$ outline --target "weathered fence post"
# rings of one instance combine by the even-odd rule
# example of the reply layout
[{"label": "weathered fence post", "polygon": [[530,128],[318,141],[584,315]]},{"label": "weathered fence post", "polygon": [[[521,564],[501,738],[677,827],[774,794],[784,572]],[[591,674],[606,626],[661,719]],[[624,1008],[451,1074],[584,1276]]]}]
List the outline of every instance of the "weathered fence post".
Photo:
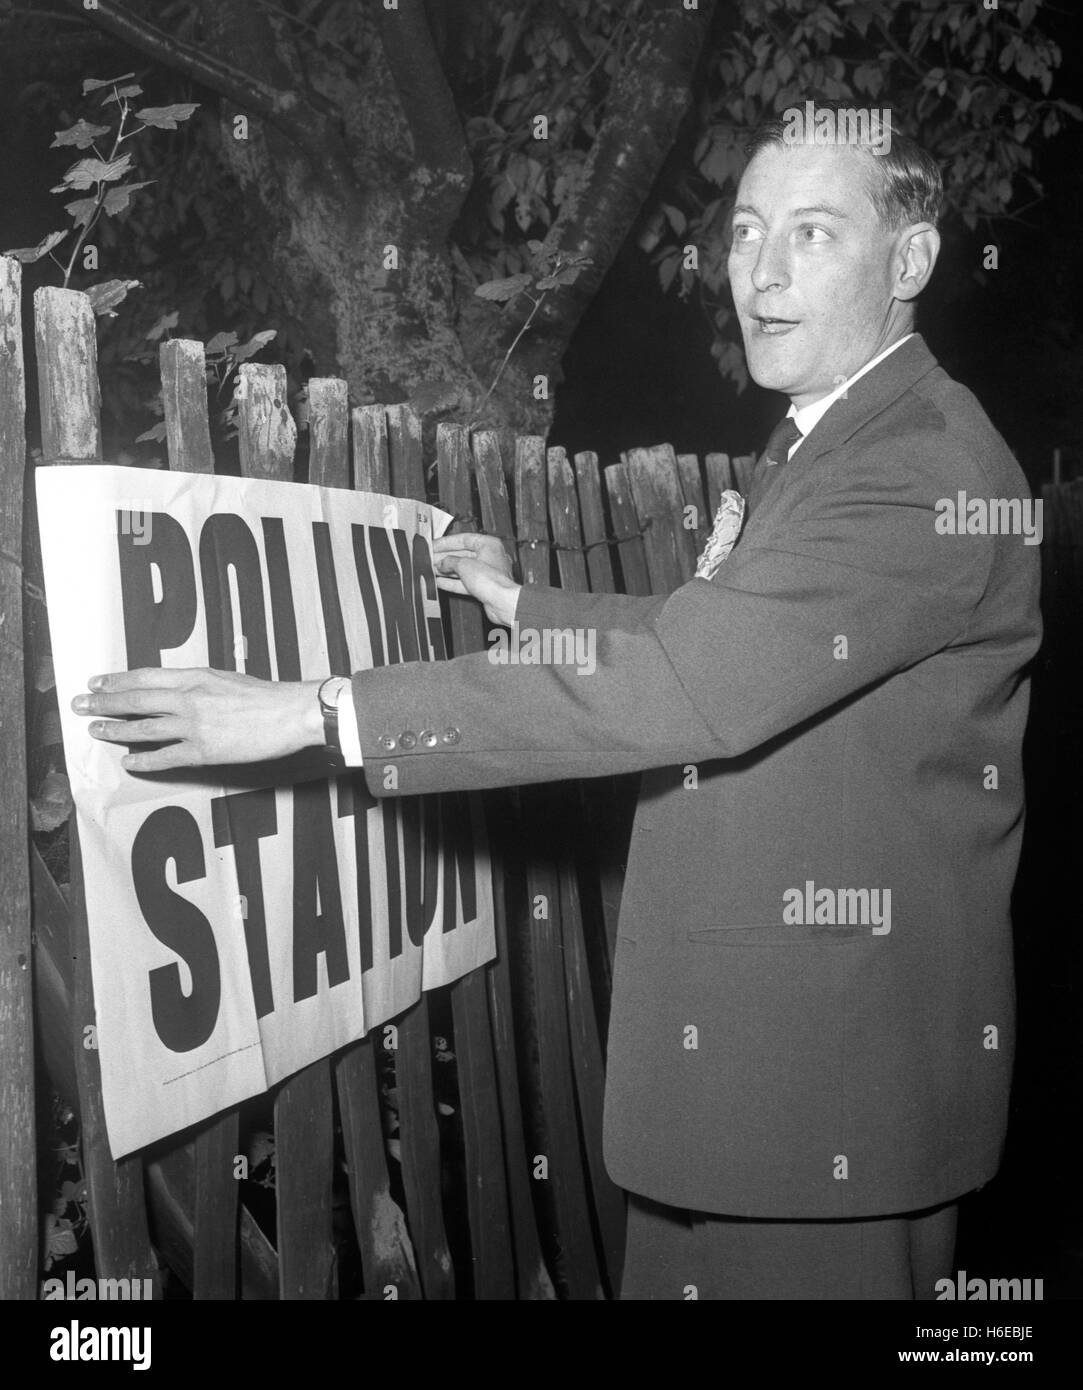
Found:
[{"label": "weathered fence post", "polygon": [[[332,1230],[333,1115],[329,1061],[317,1061],[284,1082],[275,1096],[276,1195],[280,1292],[282,1299],[324,1299],[336,1296],[337,1278]],[[244,364],[240,369],[238,439],[243,476],[291,481],[297,429],[287,405],[286,371],[282,366]]]},{"label": "weathered fence post", "polygon": [[[537,1046],[539,1101],[559,1255],[558,1263],[572,1299],[594,1299],[604,1296],[590,1223],[590,1208],[580,1153],[578,1116],[575,1108],[563,955],[560,872],[555,856],[560,850],[550,843],[557,813],[551,789],[541,788],[524,795],[523,832],[526,846],[527,919],[524,936]],[[517,438],[515,485],[520,567],[524,584],[549,584],[549,539],[545,442],[536,436]]]},{"label": "weathered fence post", "polygon": [[[475,1298],[482,1299],[513,1299],[516,1293],[508,1204],[508,1187],[504,1164],[504,1149],[486,976],[493,967],[485,965],[450,984],[466,1166],[468,1214],[472,1244]],[[441,502],[454,516],[473,516],[469,432],[462,426],[441,425],[437,432],[437,472]],[[452,595],[448,597],[452,656],[485,649],[481,609],[469,598]],[[494,878],[503,871],[501,864],[493,861]],[[465,529],[470,523],[459,522],[448,529]],[[456,802],[444,798],[445,810]]]},{"label": "weathered fence post", "polygon": [[[237,1292],[239,1185],[233,1170],[239,1143],[239,1121],[236,1109],[200,1126],[193,1145],[194,1186],[192,1298],[199,1300],[233,1299]],[[173,471],[212,474],[214,470],[207,409],[205,351],[201,342],[177,339],[164,343],[159,353],[169,465]]]},{"label": "weathered fence post", "polygon": [[[105,1278],[158,1279],[147,1228],[141,1156],[135,1155],[114,1163],[109,1149],[102,1102],[89,941],[76,815],[69,820],[71,947],[75,960],[71,1026],[80,1104],[84,1164],[87,1180],[89,1218],[98,1275]],[[100,410],[94,313],[85,294],[46,287],[34,295],[43,459],[46,465],[61,463],[95,463],[101,461]],[[71,698],[72,692],[58,690],[58,699]]]},{"label": "weathered fence post", "polygon": [[22,524],[25,457],[25,388],[21,320],[21,266],[16,260],[0,256],[0,784],[4,789],[0,805],[0,1132],[0,1299],[34,1299],[38,1264],[34,1060],[31,987],[32,961],[27,803],[22,791],[27,782],[22,603]]}]

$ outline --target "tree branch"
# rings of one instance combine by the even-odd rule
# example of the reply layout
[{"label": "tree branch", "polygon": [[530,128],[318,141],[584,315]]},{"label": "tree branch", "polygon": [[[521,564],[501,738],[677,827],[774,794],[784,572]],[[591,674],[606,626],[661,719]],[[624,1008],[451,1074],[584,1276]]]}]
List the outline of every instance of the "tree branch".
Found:
[{"label": "tree branch", "polygon": [[439,210],[445,225],[450,225],[470,187],[474,172],[457,108],[440,62],[425,12],[423,0],[400,0],[398,10],[380,11],[380,36],[385,58],[392,75],[413,142],[416,163],[437,176],[436,196],[427,198],[426,217]]},{"label": "tree branch", "polygon": [[691,99],[691,82],[714,14],[715,0],[703,0],[697,11],[688,11],[668,0],[647,0],[636,24],[635,38],[611,86],[601,129],[588,157],[578,195],[565,204],[545,240],[568,255],[587,256],[591,262],[574,283],[550,298],[537,320],[534,340],[549,359],[559,357],[640,211],[677,134]]},{"label": "tree branch", "polygon": [[155,62],[187,76],[251,113],[262,116],[277,127],[293,142],[321,163],[327,159],[327,145],[321,122],[313,123],[307,101],[296,91],[282,90],[256,80],[202,49],[169,34],[112,0],[100,0],[94,10],[85,10],[80,0],[68,0],[69,5],[87,23],[106,30]]}]

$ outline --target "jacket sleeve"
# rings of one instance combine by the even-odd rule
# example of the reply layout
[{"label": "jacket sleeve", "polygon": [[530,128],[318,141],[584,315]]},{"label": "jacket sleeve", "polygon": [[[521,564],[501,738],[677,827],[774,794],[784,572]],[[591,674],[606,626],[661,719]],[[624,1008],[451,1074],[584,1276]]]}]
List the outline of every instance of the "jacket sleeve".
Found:
[{"label": "jacket sleeve", "polygon": [[[749,530],[711,581],[694,578],[667,597],[613,607],[551,590],[525,591],[517,621],[537,627],[584,625],[583,650],[594,642],[595,664],[496,664],[492,649],[441,663],[385,667],[355,674],[352,680],[367,781],[374,794],[409,794],[606,775],[740,755],[952,643],[964,632],[989,580],[994,552],[992,537],[938,534],[936,500],[959,487],[977,496],[988,489],[977,461],[958,449],[951,451],[942,433],[929,431],[902,439],[886,439],[833,463],[797,505],[785,524]],[[624,627],[605,622],[619,610]]]}]

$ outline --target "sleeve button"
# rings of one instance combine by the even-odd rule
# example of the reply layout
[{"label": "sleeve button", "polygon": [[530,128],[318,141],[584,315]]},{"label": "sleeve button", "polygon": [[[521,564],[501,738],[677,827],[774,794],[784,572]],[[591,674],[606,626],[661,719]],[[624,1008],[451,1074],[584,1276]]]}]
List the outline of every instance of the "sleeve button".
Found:
[{"label": "sleeve button", "polygon": [[386,734],[380,737],[378,741],[380,746],[388,751],[395,749],[396,745],[396,737]]},{"label": "sleeve button", "polygon": [[422,745],[427,748],[432,748],[438,745],[438,737],[432,730],[424,730],[419,735],[419,740]]},{"label": "sleeve button", "polygon": [[398,740],[400,747],[404,749],[411,749],[417,744],[417,735],[413,732],[408,730],[400,733]]},{"label": "sleeve button", "polygon": [[453,745],[458,743],[461,738],[461,732],[457,727],[449,726],[444,731],[442,737],[445,744]]}]

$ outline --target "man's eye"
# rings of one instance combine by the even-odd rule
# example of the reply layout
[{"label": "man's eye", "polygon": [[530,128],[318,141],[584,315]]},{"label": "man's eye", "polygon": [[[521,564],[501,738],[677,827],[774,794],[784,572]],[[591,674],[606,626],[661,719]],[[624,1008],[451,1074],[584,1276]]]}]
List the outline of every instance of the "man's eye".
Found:
[{"label": "man's eye", "polygon": [[805,242],[814,244],[829,239],[828,234],[823,228],[809,224],[801,226],[798,230],[799,239]]},{"label": "man's eye", "polygon": [[734,226],[733,236],[734,242],[744,242],[746,243],[755,239],[760,235],[759,229],[749,224],[738,224]]}]

